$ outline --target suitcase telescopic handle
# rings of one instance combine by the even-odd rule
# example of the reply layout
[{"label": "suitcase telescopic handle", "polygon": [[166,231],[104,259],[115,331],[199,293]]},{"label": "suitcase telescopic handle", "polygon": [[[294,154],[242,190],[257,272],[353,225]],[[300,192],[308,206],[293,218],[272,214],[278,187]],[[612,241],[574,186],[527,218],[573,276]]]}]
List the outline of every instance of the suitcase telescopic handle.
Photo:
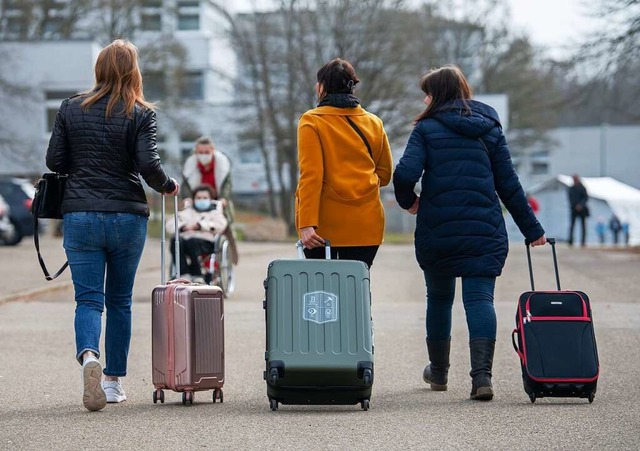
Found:
[{"label": "suitcase telescopic handle", "polygon": [[[297,254],[299,259],[304,259],[305,257],[303,250],[304,250],[304,246],[301,240],[298,240],[296,244]],[[325,240],[325,258],[327,259],[331,259],[331,257],[330,240],[326,239]]]},{"label": "suitcase telescopic handle", "polygon": [[[556,250],[555,246],[556,242],[555,238],[547,238],[547,243],[551,244],[553,258],[555,275],[557,287],[557,291],[561,291],[557,258]],[[525,240],[527,255],[528,266],[531,284],[531,290],[535,291],[534,279],[532,265],[531,255],[530,248],[530,244],[529,240]]]},{"label": "suitcase telescopic handle", "polygon": [[[166,250],[166,221],[165,217],[166,203],[166,195],[162,193],[161,222],[161,284],[165,286],[166,278],[166,260],[165,256]],[[175,267],[176,277],[179,277],[180,273],[180,251],[179,238],[178,215],[178,206],[179,198],[177,193],[174,197],[174,223],[175,227],[174,231],[175,249]]]}]

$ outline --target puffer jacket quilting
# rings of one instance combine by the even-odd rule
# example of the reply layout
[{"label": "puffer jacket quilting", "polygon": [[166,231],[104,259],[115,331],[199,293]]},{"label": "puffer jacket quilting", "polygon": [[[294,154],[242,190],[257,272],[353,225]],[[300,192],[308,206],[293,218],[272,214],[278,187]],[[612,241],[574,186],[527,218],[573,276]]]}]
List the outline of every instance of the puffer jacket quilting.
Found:
[{"label": "puffer jacket quilting", "polygon": [[422,268],[436,274],[451,276],[497,276],[501,273],[508,251],[508,239],[500,203],[501,199],[527,240],[534,240],[545,234],[530,208],[513,166],[508,148],[497,114],[493,108],[476,101],[469,101],[470,113],[465,113],[464,104],[453,102],[415,126],[403,156],[394,172],[394,184],[397,201],[405,209],[410,207],[415,200],[414,186],[422,176],[421,194],[415,234],[416,256]]},{"label": "puffer jacket quilting", "polygon": [[79,211],[119,212],[150,215],[146,197],[139,175],[141,175],[150,187],[159,192],[171,192],[176,186],[163,170],[157,150],[156,137],[156,112],[137,105],[130,118],[121,112],[121,105],[117,106],[108,118],[105,114],[109,96],[104,97],[87,110],[81,108],[82,96],[75,96],[63,101],[55,120],[46,157],[47,167],[53,171],[69,175],[62,205],[63,213]]}]

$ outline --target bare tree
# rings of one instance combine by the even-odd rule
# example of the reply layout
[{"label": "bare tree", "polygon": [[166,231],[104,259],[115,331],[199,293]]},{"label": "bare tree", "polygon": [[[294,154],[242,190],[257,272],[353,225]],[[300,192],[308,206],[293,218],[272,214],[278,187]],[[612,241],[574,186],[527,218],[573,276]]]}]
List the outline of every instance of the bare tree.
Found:
[{"label": "bare tree", "polygon": [[589,118],[589,123],[616,123],[620,124],[637,123],[640,119],[640,108],[636,100],[640,97],[640,39],[640,0],[602,0],[595,3],[585,3],[599,22],[597,30],[588,35],[576,53],[573,61],[583,74],[567,84],[572,89],[577,107],[582,113],[579,118],[570,112],[569,117],[572,122],[584,124],[585,118]]},{"label": "bare tree", "polygon": [[594,16],[599,19],[600,25],[597,31],[588,37],[580,50],[579,59],[600,62],[607,73],[611,73],[619,67],[638,60],[640,56],[640,0],[600,0],[599,2],[589,3]]},{"label": "bare tree", "polygon": [[78,24],[93,8],[95,0],[76,0],[62,3],[54,0],[24,0],[17,2],[3,1],[0,6],[0,24],[4,24],[0,28],[0,38],[5,39],[31,40],[52,39],[70,39],[78,29]]},{"label": "bare tree", "polygon": [[141,5],[141,0],[93,0],[95,5],[95,9],[98,13],[97,22],[94,22],[89,25],[101,43],[107,44],[116,39],[131,39],[138,28],[139,9]]}]

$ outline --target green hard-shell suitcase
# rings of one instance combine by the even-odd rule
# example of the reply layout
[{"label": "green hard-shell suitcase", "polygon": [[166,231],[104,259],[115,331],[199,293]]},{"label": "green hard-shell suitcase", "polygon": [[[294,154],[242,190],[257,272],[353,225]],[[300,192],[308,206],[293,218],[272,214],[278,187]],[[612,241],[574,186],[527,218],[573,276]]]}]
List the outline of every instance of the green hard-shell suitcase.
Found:
[{"label": "green hard-shell suitcase", "polygon": [[373,381],[373,338],[369,270],[363,262],[350,260],[330,260],[330,250],[328,241],[326,245],[327,260],[303,259],[302,245],[299,241],[297,245],[299,259],[278,259],[270,263],[264,284],[266,293],[264,304],[266,319],[266,370],[264,374],[271,410],[277,410],[279,404],[351,405],[360,403],[363,410],[368,410]]}]

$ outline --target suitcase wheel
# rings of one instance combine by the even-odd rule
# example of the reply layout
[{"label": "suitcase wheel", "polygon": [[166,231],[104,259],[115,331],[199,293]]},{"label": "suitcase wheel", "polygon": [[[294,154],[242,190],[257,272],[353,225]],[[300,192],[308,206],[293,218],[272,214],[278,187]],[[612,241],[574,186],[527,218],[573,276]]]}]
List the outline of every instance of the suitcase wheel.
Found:
[{"label": "suitcase wheel", "polygon": [[370,407],[370,403],[369,399],[365,399],[361,401],[361,407],[363,411],[368,411]]},{"label": "suitcase wheel", "polygon": [[164,391],[160,389],[157,389],[157,390],[153,392],[153,403],[155,404],[159,401],[163,404],[165,400]]},{"label": "suitcase wheel", "polygon": [[534,394],[533,392],[529,394],[529,396],[531,403],[535,403],[536,399],[536,397],[535,392]]},{"label": "suitcase wheel", "polygon": [[589,403],[593,403],[595,397],[595,393],[591,393],[588,395],[588,399]]},{"label": "suitcase wheel", "polygon": [[194,393],[190,391],[186,391],[182,393],[182,403],[183,405],[187,405],[188,404],[193,405],[194,395]]},{"label": "suitcase wheel", "polygon": [[278,401],[274,399],[269,399],[269,402],[271,411],[277,411],[278,409]]},{"label": "suitcase wheel", "polygon": [[222,389],[215,389],[213,392],[212,399],[213,397],[213,403],[216,403],[216,400],[219,400],[221,404],[222,402],[223,404],[223,393]]},{"label": "suitcase wheel", "polygon": [[369,386],[372,384],[373,380],[373,375],[371,370],[367,368],[367,369],[364,370],[363,381],[365,386]]}]

